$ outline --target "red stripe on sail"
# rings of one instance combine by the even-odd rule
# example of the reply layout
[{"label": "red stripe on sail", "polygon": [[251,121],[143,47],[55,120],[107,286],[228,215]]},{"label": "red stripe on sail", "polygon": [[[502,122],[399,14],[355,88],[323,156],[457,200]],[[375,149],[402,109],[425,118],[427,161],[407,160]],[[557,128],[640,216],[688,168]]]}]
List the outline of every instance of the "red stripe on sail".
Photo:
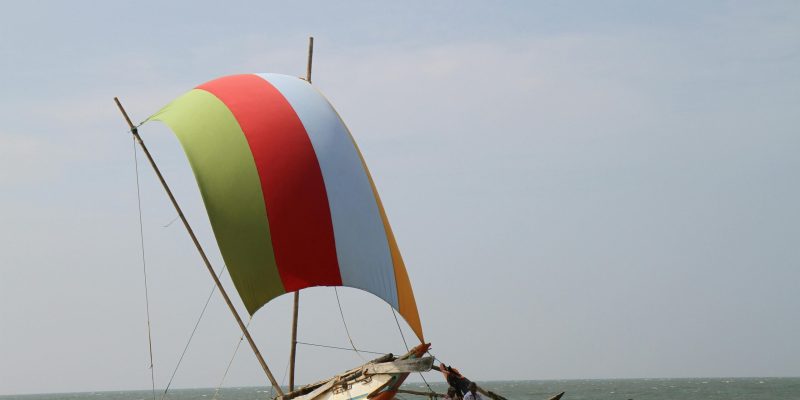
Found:
[{"label": "red stripe on sail", "polygon": [[295,111],[279,91],[265,80],[255,75],[235,75],[211,81],[198,87],[215,95],[228,107],[242,128],[251,149],[260,178],[277,265],[282,282],[287,292],[318,285],[337,286],[342,284],[335,247],[334,236],[328,200],[320,166],[308,135]]}]

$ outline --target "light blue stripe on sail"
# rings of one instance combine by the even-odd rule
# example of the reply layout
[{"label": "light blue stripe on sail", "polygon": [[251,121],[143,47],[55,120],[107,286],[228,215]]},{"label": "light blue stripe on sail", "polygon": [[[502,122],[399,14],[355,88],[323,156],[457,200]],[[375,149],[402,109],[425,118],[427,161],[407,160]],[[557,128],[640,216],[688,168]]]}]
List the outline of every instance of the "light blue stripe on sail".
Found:
[{"label": "light blue stripe on sail", "polygon": [[337,254],[343,285],[363,289],[380,297],[397,309],[398,305],[397,289],[391,255],[386,234],[375,197],[370,182],[352,138],[344,123],[332,106],[316,89],[304,80],[291,76],[276,74],[257,74],[281,92],[298,115],[309,137],[321,168],[331,213]]}]

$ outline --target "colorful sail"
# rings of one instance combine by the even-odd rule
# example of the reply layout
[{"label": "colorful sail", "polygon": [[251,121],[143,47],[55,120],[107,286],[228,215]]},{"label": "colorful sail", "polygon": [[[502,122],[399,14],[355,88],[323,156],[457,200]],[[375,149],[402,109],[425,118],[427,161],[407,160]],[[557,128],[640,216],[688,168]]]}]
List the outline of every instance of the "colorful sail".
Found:
[{"label": "colorful sail", "polygon": [[423,336],[415,300],[404,264],[376,189],[363,158],[349,131],[330,103],[309,83],[299,78],[275,74],[248,74],[224,77],[201,85],[180,97],[149,118],[166,123],[176,134],[189,160],[197,181],[220,249],[234,283],[248,311],[252,314],[269,301],[282,294],[314,286],[346,286],[365,290],[385,300],[403,316],[421,341]]}]

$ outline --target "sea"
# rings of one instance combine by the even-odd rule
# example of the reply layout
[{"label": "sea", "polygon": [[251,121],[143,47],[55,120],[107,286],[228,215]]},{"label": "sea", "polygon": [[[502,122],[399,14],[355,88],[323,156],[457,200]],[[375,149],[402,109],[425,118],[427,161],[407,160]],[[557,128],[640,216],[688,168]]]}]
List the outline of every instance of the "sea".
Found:
[{"label": "sea", "polygon": [[[504,381],[478,382],[481,386],[512,400],[546,400],[561,392],[565,392],[562,400],[664,400],[668,399],[683,400],[784,400],[800,400],[800,378],[686,378],[682,379],[612,379],[566,380]],[[164,400],[270,400],[272,394],[269,387],[239,387],[219,389],[175,389],[168,393]],[[0,396],[1,400],[146,400],[154,398],[151,391],[106,391],[98,392],[18,395]],[[418,391],[429,391],[425,383],[407,383],[403,388]],[[427,397],[400,394],[398,400],[427,400]],[[431,389],[440,393],[446,390],[444,383],[430,383]],[[161,400],[161,396],[157,393],[156,400]]]}]

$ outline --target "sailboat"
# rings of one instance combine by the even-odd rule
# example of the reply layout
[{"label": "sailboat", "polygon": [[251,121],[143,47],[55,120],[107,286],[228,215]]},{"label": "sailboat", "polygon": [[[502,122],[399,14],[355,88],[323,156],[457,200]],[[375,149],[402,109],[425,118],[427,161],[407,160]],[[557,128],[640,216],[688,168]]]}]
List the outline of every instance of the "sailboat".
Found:
[{"label": "sailboat", "polygon": [[[223,77],[201,84],[168,104],[139,124],[133,124],[119,100],[115,100],[137,142],[155,171],[217,287],[280,400],[347,400],[360,399],[391,400],[410,373],[429,371],[434,358],[425,355],[431,345],[425,341],[409,277],[372,177],[351,133],[331,104],[311,83],[312,38],[310,44],[306,78],[277,74],[244,74]],[[389,304],[408,324],[421,343],[400,357],[388,354],[326,380],[294,389],[294,362],[299,294],[302,290],[315,286],[352,287],[371,293]],[[284,393],[219,279],[182,210],[139,133],[140,126],[155,121],[165,123],[177,136],[195,176],[217,243],[236,290],[250,317],[271,300],[285,294],[294,292],[294,312],[290,366],[289,391]]]}]

